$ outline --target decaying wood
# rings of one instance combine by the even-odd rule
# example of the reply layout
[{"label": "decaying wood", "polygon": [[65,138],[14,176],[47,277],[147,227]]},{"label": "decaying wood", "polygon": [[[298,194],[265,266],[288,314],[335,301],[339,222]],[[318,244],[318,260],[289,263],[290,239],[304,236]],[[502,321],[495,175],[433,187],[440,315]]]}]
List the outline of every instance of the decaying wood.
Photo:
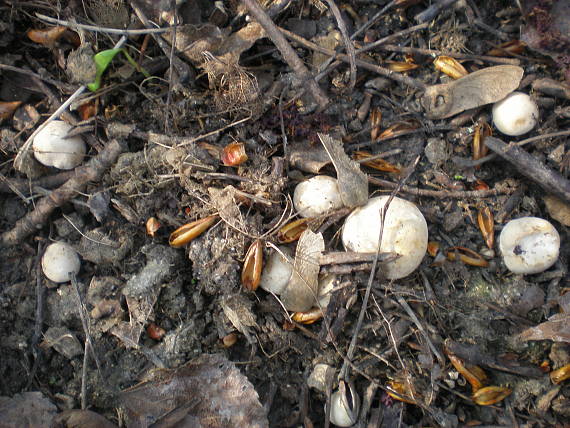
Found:
[{"label": "decaying wood", "polygon": [[18,221],[12,229],[2,234],[0,238],[0,245],[8,246],[17,244],[31,234],[44,226],[52,212],[57,208],[62,206],[84,189],[89,182],[100,180],[104,173],[110,166],[114,164],[122,150],[121,146],[117,140],[110,141],[103,151],[97,156],[92,159],[84,166],[79,167],[75,169],[75,176],[69,180],[49,195],[43,198],[36,204],[36,208]]},{"label": "decaying wood", "polygon": [[498,155],[512,164],[520,173],[533,181],[548,192],[557,195],[566,202],[570,202],[570,181],[565,178],[557,172],[545,166],[545,165],[516,144],[507,144],[500,140],[494,137],[487,137],[485,140],[485,145]]}]

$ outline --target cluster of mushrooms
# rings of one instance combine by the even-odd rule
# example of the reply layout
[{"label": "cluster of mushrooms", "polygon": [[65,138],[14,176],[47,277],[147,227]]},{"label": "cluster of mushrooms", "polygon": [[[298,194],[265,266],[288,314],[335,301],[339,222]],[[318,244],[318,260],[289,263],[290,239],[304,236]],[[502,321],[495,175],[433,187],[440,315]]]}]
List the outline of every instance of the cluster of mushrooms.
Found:
[{"label": "cluster of mushrooms", "polygon": [[[342,243],[347,251],[367,253],[396,253],[399,257],[383,265],[386,278],[393,280],[404,278],[414,272],[422,262],[428,245],[428,227],[424,217],[416,205],[409,201],[396,197],[391,199],[385,215],[382,239],[380,243],[381,212],[389,200],[389,196],[372,197],[363,205],[354,209],[346,219],[341,232]],[[509,221],[500,233],[499,246],[506,267],[515,274],[534,274],[546,270],[555,263],[559,256],[560,237],[553,225],[544,219],[532,217],[524,217]],[[86,152],[86,146],[80,136],[67,137],[71,126],[64,122],[57,120],[51,122],[40,131],[33,141],[34,155],[39,162],[47,166],[62,169],[71,169],[81,164]],[[321,216],[344,206],[337,179],[329,176],[317,175],[297,185],[294,192],[293,203],[298,215],[304,218]],[[538,120],[538,108],[532,99],[526,94],[515,92],[493,105],[493,121],[497,129],[504,134],[514,136],[525,134],[535,126]],[[76,251],[69,245],[63,242],[55,242],[46,249],[42,259],[42,269],[47,278],[58,283],[67,282],[80,271],[80,259]],[[282,245],[271,253],[264,267],[259,285],[263,289],[276,295],[285,293],[294,271],[291,248]],[[331,421],[338,426],[350,426],[356,422],[358,396],[352,389],[349,406],[346,395],[337,390],[332,396]],[[330,275],[319,278],[317,302],[322,309],[327,307],[333,282]],[[291,311],[300,309],[287,307]]]}]

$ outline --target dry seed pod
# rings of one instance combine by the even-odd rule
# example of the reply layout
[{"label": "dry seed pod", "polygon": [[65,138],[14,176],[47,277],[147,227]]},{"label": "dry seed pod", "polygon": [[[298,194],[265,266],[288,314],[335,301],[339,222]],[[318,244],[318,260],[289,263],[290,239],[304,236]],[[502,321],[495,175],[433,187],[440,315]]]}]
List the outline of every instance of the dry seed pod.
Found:
[{"label": "dry seed pod", "polygon": [[415,69],[419,67],[419,65],[417,64],[405,62],[393,61],[387,61],[387,68],[395,72],[407,72]]},{"label": "dry seed pod", "polygon": [[406,121],[404,122],[400,122],[392,125],[382,132],[378,138],[379,141],[389,138],[394,138],[402,134],[406,133],[419,127],[419,124],[415,121]]},{"label": "dry seed pod", "polygon": [[362,164],[369,167],[380,171],[392,173],[400,173],[402,169],[380,158],[375,158],[371,160],[365,160],[373,155],[365,151],[355,151],[353,157]]},{"label": "dry seed pod", "polygon": [[476,366],[466,366],[463,360],[456,356],[450,353],[446,352],[447,355],[455,369],[469,382],[472,388],[473,392],[475,392],[482,388],[488,379],[484,371],[480,367]]},{"label": "dry seed pod", "polygon": [[476,252],[468,248],[459,246],[455,246],[448,249],[446,254],[449,261],[456,261],[456,254],[458,254],[461,261],[466,264],[472,266],[483,267],[487,267],[489,263],[482,256]]},{"label": "dry seed pod", "polygon": [[436,69],[453,78],[454,79],[458,79],[467,75],[468,73],[466,69],[455,59],[451,57],[447,56],[440,56],[435,59],[433,63]]},{"label": "dry seed pod", "polygon": [[486,55],[491,56],[496,56],[500,57],[511,54],[520,54],[525,50],[526,44],[519,40],[512,40],[507,42],[503,43],[497,47],[490,50]]},{"label": "dry seed pod", "polygon": [[370,133],[372,142],[377,142],[379,138],[380,134],[380,129],[382,118],[382,111],[377,107],[372,110],[370,114],[370,123],[371,129]]},{"label": "dry seed pod", "polygon": [[59,26],[55,27],[51,27],[43,30],[31,29],[26,33],[29,39],[36,43],[49,47],[53,46],[58,39],[67,31],[66,27]]},{"label": "dry seed pod", "polygon": [[483,237],[488,248],[493,249],[494,245],[494,218],[493,214],[488,206],[486,206],[479,210],[477,219],[478,221],[478,225],[481,231]]},{"label": "dry seed pod", "polygon": [[159,326],[154,323],[150,323],[147,328],[147,333],[150,338],[158,341],[162,339],[166,333],[166,330],[165,330]]},{"label": "dry seed pod", "polygon": [[[388,385],[390,389],[385,389],[388,395],[396,400],[411,404],[416,404],[416,401],[413,397],[417,395],[410,390],[411,384],[393,380],[395,381],[389,381]],[[389,390],[392,389],[396,394]]]},{"label": "dry seed pod", "polygon": [[292,320],[301,324],[312,324],[314,323],[323,317],[323,313],[321,309],[316,306],[308,311],[302,312],[296,312],[291,316]]},{"label": "dry seed pod", "polygon": [[501,401],[511,394],[512,390],[510,388],[504,387],[491,386],[482,388],[475,392],[472,396],[473,401],[478,405],[485,406],[495,404]]},{"label": "dry seed pod", "polygon": [[248,157],[245,150],[245,145],[240,142],[234,142],[225,146],[220,155],[222,161],[225,166],[238,166],[247,161]]},{"label": "dry seed pod", "polygon": [[175,248],[178,248],[187,244],[202,234],[217,220],[218,216],[216,214],[184,225],[172,232],[169,238],[169,245]]},{"label": "dry seed pod", "polygon": [[261,278],[263,266],[263,243],[259,238],[252,243],[247,252],[245,258],[241,277],[242,285],[249,291],[255,291],[259,285]]},{"label": "dry seed pod", "polygon": [[476,126],[474,135],[473,140],[473,159],[476,160],[483,158],[488,153],[488,149],[484,142],[485,138],[492,135],[492,131],[490,126],[486,121],[481,124]]},{"label": "dry seed pod", "polygon": [[568,364],[558,369],[553,371],[549,374],[550,378],[553,383],[558,384],[568,379],[570,379],[570,364]]},{"label": "dry seed pod", "polygon": [[156,233],[161,226],[160,222],[154,217],[151,217],[147,220],[146,225],[146,232],[149,236],[154,237]]},{"label": "dry seed pod", "polygon": [[301,235],[308,227],[309,222],[314,219],[310,217],[298,219],[288,223],[279,229],[277,236],[278,241],[281,243],[290,243],[298,240]]}]

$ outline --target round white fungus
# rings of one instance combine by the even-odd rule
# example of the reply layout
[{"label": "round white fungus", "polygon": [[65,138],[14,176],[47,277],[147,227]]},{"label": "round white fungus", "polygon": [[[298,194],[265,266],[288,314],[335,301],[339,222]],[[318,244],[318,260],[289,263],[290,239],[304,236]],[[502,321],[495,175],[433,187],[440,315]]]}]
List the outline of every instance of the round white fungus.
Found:
[{"label": "round white fungus", "polygon": [[512,272],[518,274],[532,274],[542,272],[552,266],[558,260],[560,244],[560,237],[557,231],[551,223],[543,219],[534,217],[525,217],[509,221],[504,227],[501,232],[499,240],[499,247],[506,267]]},{"label": "round white fungus", "polygon": [[[281,294],[288,284],[293,268],[292,261],[287,261],[278,251],[273,251],[264,267],[260,281],[259,286],[263,289],[278,295]],[[291,258],[292,251],[287,247],[279,247],[279,250]]]},{"label": "round white fungus", "polygon": [[356,423],[360,407],[360,400],[358,395],[354,389],[349,384],[345,384],[346,388],[343,392],[340,388],[331,395],[331,402],[330,421],[335,425],[341,427],[350,427]]},{"label": "round white fungus", "polygon": [[502,133],[511,136],[517,136],[525,134],[532,130],[536,125],[538,120],[539,114],[538,108],[536,104],[529,95],[519,92],[513,92],[500,101],[494,104],[492,111],[493,121],[497,129]]},{"label": "round white fungus", "polygon": [[315,217],[324,214],[329,211],[342,208],[343,204],[338,187],[337,179],[328,176],[319,175],[298,184],[295,189],[293,199],[294,206],[298,213],[303,217]]},{"label": "round white fungus", "polygon": [[[427,249],[428,237],[428,228],[424,217],[417,207],[412,203],[396,196],[390,203],[385,220],[380,251],[397,253],[401,257],[385,265],[385,272],[388,279],[397,279],[405,277],[414,271],[421,263]],[[380,212],[388,200],[388,195],[370,199],[366,205],[357,209],[346,219],[342,233],[342,239],[344,246],[348,251],[363,252],[376,252],[378,247],[378,241],[381,221]]]},{"label": "round white fungus", "polygon": [[66,282],[71,280],[71,274],[76,275],[80,269],[80,258],[76,251],[69,245],[63,242],[56,242],[49,245],[46,249],[42,258],[41,263],[43,272],[47,278],[54,282],[61,283]]},{"label": "round white fungus", "polygon": [[86,150],[86,145],[80,136],[74,136],[69,138],[65,138],[69,131],[72,127],[64,121],[58,120],[54,120],[46,125],[35,137],[33,141],[33,149],[35,158],[44,165],[66,170],[75,168],[82,163]]}]

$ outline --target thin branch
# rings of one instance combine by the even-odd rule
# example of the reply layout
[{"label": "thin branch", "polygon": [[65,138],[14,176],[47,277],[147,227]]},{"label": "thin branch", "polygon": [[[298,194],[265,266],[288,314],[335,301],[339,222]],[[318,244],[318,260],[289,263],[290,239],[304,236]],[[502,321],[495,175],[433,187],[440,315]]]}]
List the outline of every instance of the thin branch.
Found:
[{"label": "thin branch", "polygon": [[356,81],[356,76],[357,68],[355,63],[356,59],[355,49],[348,34],[346,26],[340,11],[334,0],[326,0],[328,4],[331,11],[336,19],[339,30],[340,30],[348,57],[350,66],[350,82],[347,89],[351,90],[355,87]]}]

